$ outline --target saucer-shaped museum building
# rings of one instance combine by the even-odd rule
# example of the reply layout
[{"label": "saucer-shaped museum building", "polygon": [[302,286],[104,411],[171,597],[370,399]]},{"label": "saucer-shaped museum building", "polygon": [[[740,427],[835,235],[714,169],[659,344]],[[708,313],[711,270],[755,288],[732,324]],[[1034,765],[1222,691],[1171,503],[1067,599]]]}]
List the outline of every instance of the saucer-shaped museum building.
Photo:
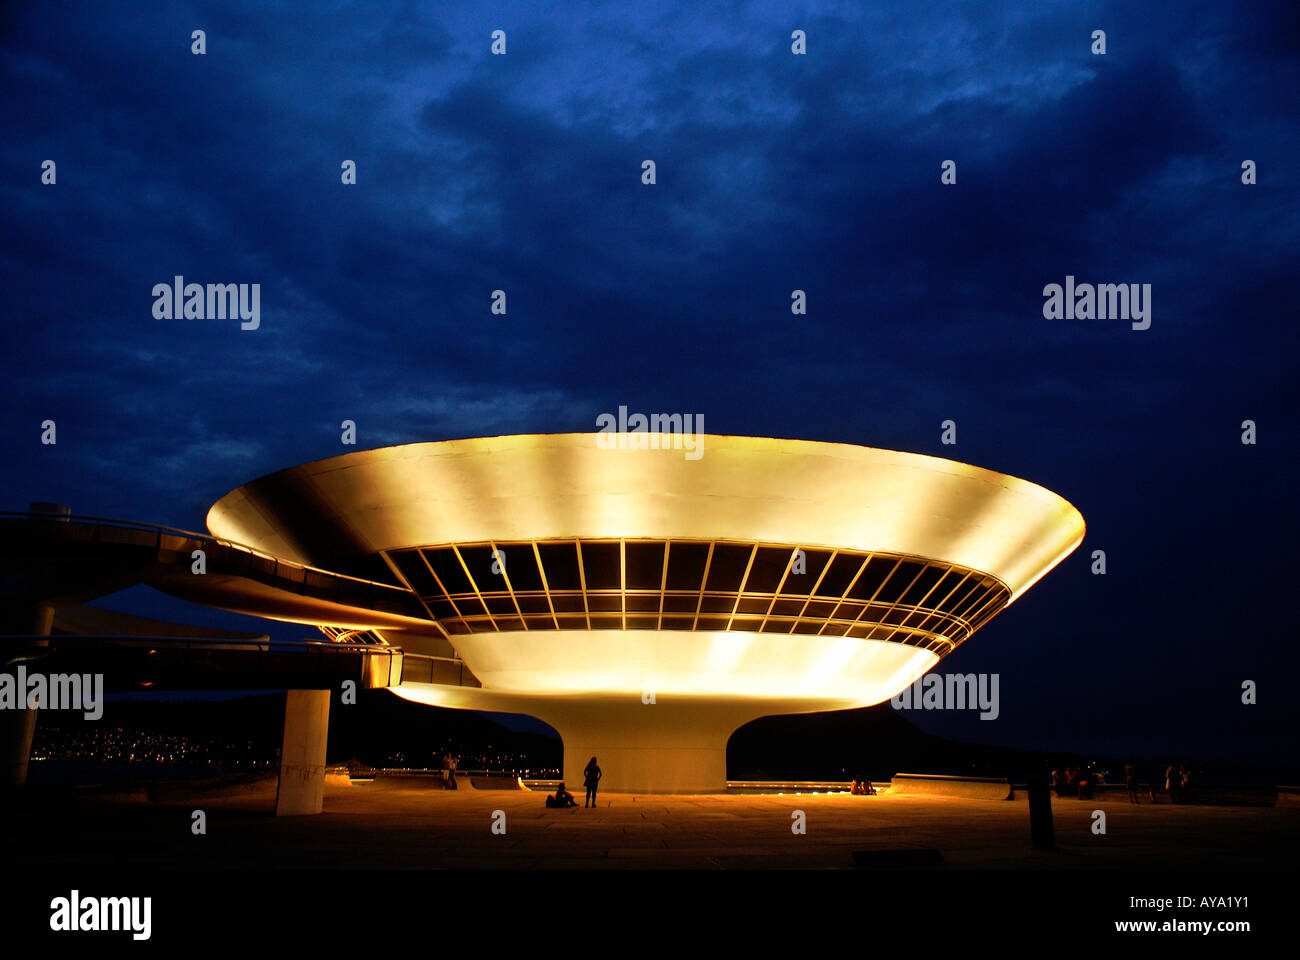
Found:
[{"label": "saucer-shaped museum building", "polygon": [[727,740],[736,727],[761,716],[860,707],[887,700],[934,666],[1076,548],[1085,533],[1082,515],[1064,499],[1030,482],[939,458],[841,444],[706,435],[697,460],[667,442],[646,450],[648,434],[512,436],[405,445],[352,453],[284,470],[238,488],[213,505],[206,520],[211,533],[278,558],[409,590],[418,600],[397,613],[338,603],[335,623],[269,605],[235,605],[264,616],[315,623],[331,638],[377,638],[404,650],[399,695],[424,704],[535,715],[563,737],[565,779],[575,783],[590,756],[599,756],[606,791],[714,792],[725,788]]}]

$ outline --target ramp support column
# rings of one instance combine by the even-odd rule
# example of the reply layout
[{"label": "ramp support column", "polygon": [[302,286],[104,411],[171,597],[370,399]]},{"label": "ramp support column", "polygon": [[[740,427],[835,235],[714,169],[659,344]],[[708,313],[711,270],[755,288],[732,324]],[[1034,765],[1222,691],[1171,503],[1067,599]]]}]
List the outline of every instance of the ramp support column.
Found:
[{"label": "ramp support column", "polygon": [[[25,784],[26,780],[37,718],[37,710],[17,709],[0,712],[0,786],[17,786]],[[18,632],[38,636],[47,636],[51,633],[55,609],[50,604],[39,604],[24,621],[17,624]],[[0,658],[0,665],[5,673],[13,673],[17,663],[28,658],[19,657],[13,660]],[[45,645],[45,641],[37,641],[37,648]]]},{"label": "ramp support column", "polygon": [[322,810],[330,695],[330,690],[289,690],[286,695],[285,717],[275,815],[280,816],[320,814]]}]

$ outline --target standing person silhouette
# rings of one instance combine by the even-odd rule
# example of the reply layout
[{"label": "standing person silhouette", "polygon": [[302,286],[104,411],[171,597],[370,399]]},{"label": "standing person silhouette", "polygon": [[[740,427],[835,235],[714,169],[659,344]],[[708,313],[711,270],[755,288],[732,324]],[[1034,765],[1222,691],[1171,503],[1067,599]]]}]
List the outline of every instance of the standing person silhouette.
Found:
[{"label": "standing person silhouette", "polygon": [[455,756],[449,751],[445,757],[445,764],[443,776],[446,789],[457,790],[456,775],[457,761]]},{"label": "standing person silhouette", "polygon": [[597,764],[597,759],[594,755],[584,769],[584,784],[586,788],[586,800],[583,807],[591,806],[595,808],[598,782],[603,775],[601,769]]}]

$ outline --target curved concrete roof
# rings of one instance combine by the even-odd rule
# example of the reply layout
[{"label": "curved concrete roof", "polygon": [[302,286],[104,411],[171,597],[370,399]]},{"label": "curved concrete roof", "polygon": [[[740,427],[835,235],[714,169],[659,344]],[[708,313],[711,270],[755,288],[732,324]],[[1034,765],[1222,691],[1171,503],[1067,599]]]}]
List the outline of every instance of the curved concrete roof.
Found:
[{"label": "curved concrete roof", "polygon": [[959,564],[994,575],[1018,595],[1078,546],[1084,535],[1084,519],[1069,502],[1036,484],[952,460],[844,444],[703,434],[701,457],[690,460],[682,449],[605,449],[601,445],[625,436],[634,445],[644,434],[556,434],[509,436],[402,445],[351,453],[283,470],[241,486],[214,504],[206,520],[212,533],[280,557],[320,565],[400,547],[493,540],[632,537],[741,540],[907,553]]}]

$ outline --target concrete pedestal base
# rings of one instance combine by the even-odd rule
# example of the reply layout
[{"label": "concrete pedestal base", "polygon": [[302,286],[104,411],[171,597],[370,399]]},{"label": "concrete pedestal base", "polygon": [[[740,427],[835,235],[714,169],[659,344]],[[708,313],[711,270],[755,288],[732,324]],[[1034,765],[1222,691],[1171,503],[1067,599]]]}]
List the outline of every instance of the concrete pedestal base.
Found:
[{"label": "concrete pedestal base", "polygon": [[726,791],[726,746],[732,731],[760,714],[752,703],[707,701],[660,697],[656,703],[644,704],[637,698],[601,699],[582,702],[551,702],[533,707],[533,713],[555,728],[563,742],[563,775],[567,786],[577,797],[583,797],[583,770],[594,755],[602,771],[599,791],[627,793],[718,793]]},{"label": "concrete pedestal base", "polygon": [[276,806],[276,816],[319,814],[322,810],[330,695],[329,690],[293,690],[287,692],[285,718]]}]

